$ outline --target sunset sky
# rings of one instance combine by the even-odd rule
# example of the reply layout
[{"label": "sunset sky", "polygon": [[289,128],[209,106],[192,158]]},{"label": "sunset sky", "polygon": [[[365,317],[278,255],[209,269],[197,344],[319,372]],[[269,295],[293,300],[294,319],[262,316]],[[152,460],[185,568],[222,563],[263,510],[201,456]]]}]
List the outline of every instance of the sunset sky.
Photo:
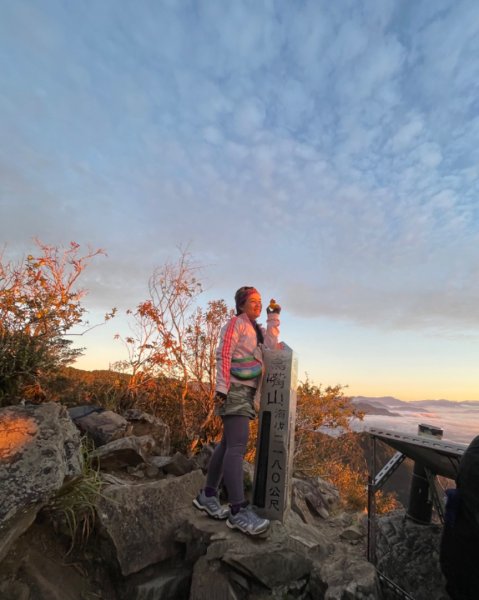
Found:
[{"label": "sunset sky", "polygon": [[[178,245],[188,246],[195,260],[203,264],[204,301],[224,297],[231,306],[236,288],[254,284],[268,301],[272,296],[282,304],[282,338],[298,353],[300,374],[325,385],[344,384],[351,395],[394,396],[404,400],[438,398],[479,400],[479,10],[477,0],[378,1],[314,0],[101,0],[3,0],[0,21],[0,241],[7,259],[31,252],[35,235],[45,243],[103,247],[109,256],[97,258],[85,272],[86,302],[93,323],[111,307],[131,308],[146,297],[148,279],[155,267],[178,257]],[[87,350],[78,368],[105,368],[125,355],[114,333],[128,333],[122,316],[78,340]]]}]

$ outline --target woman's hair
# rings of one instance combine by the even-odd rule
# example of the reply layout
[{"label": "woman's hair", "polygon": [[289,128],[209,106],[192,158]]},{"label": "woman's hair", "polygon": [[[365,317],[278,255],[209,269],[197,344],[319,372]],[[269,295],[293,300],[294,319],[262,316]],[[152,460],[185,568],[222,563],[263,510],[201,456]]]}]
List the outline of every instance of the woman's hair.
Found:
[{"label": "woman's hair", "polygon": [[241,308],[247,300],[250,295],[254,293],[259,293],[257,289],[252,286],[243,286],[237,290],[235,295],[236,315],[240,315],[242,311]]}]

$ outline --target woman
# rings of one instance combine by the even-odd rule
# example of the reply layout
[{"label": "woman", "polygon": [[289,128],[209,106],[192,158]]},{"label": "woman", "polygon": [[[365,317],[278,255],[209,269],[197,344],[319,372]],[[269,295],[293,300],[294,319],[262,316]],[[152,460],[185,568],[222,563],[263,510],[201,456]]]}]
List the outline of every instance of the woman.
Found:
[{"label": "woman", "polygon": [[[249,436],[249,420],[254,419],[259,408],[260,389],[262,374],[262,347],[273,349],[279,347],[279,314],[282,308],[272,300],[267,309],[267,326],[266,330],[256,322],[262,311],[261,295],[254,287],[244,286],[235,293],[236,315],[223,327],[217,352],[216,379],[216,412],[223,420],[223,433],[222,440],[213,453],[208,470],[205,488],[200,492],[193,502],[194,506],[216,519],[227,519],[227,526],[251,535],[259,535],[268,529],[270,520],[259,517],[244,498],[243,473],[243,460]],[[218,499],[218,487],[223,477],[231,507],[222,506]]]}]

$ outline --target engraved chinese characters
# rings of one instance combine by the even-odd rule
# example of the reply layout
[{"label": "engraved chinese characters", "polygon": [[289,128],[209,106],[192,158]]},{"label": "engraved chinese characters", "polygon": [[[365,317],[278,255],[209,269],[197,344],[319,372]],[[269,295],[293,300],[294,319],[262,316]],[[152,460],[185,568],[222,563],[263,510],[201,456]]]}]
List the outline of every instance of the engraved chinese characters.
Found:
[{"label": "engraved chinese characters", "polygon": [[254,503],[262,515],[268,518],[282,520],[290,506],[292,465],[294,450],[294,432],[296,405],[297,361],[291,349],[284,344],[281,350],[264,350],[265,375],[263,381],[254,486]]}]

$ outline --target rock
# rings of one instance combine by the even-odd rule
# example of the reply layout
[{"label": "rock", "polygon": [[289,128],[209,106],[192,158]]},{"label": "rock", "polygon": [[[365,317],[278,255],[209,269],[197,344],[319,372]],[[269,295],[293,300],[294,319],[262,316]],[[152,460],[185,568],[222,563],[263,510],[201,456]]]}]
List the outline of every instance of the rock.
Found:
[{"label": "rock", "polygon": [[[274,520],[266,537],[252,538],[226,528],[220,523],[194,513],[179,528],[175,539],[185,545],[185,559],[193,561],[206,559],[209,566],[207,571],[211,586],[215,586],[219,576],[219,584],[226,594],[235,594],[240,598],[256,599],[265,598],[303,598],[318,597],[358,600],[362,598],[380,598],[375,568],[365,559],[364,549],[358,551],[348,542],[341,542],[336,531],[320,520],[321,527],[305,525],[295,513],[289,513],[284,524]],[[219,562],[222,568],[210,566]],[[236,585],[239,577],[244,585]]]},{"label": "rock", "polygon": [[312,597],[324,598],[328,600],[378,600],[382,598],[379,582],[375,567],[364,559],[345,555],[341,555],[327,560],[322,563],[315,563],[310,575],[309,590]]},{"label": "rock", "polygon": [[118,474],[113,475],[112,473],[100,472],[100,478],[104,486],[105,484],[112,485],[129,485],[130,482],[129,478],[122,476],[118,476]]},{"label": "rock", "polygon": [[196,563],[194,568],[189,600],[240,600],[241,596],[237,594],[227,574],[223,571],[220,562],[209,562],[205,557],[201,557]]},{"label": "rock", "polygon": [[253,503],[253,488],[255,469],[255,465],[243,460],[243,477],[245,492],[245,499],[252,503]]},{"label": "rock", "polygon": [[314,525],[316,519],[314,515],[312,514],[306,501],[304,492],[300,489],[293,486],[292,491],[291,510],[299,516],[303,522],[312,525]]},{"label": "rock", "polygon": [[155,440],[156,446],[156,452],[160,455],[169,455],[171,443],[170,429],[167,424],[160,419],[150,414],[141,411],[137,409],[129,409],[124,413],[124,417],[128,420],[129,426],[129,434],[137,436],[149,435]]},{"label": "rock", "polygon": [[169,464],[173,461],[173,457],[169,456],[150,456],[147,463],[157,468],[163,472],[163,468]]},{"label": "rock", "polygon": [[98,520],[104,533],[112,543],[123,575],[128,575],[139,571],[150,565],[178,555],[180,549],[179,543],[175,543],[174,536],[175,531],[185,518],[195,510],[192,506],[192,500],[205,481],[200,469],[179,477],[126,485],[113,485],[104,488],[97,508]]},{"label": "rock", "polygon": [[148,464],[160,470],[164,474],[172,476],[180,476],[190,472],[193,470],[198,470],[198,462],[194,459],[189,459],[177,451],[173,456],[152,456],[148,458]]},{"label": "rock", "polygon": [[0,562],[2,561],[12,545],[33,523],[42,505],[36,504],[20,511],[3,524],[0,528],[0,532],[1,536],[0,541]]},{"label": "rock", "polygon": [[335,487],[318,477],[311,479],[302,479],[294,477],[292,481],[292,510],[299,514],[303,521],[313,525],[318,517],[325,519],[329,516],[329,512],[335,509],[339,504],[339,495]]},{"label": "rock", "polygon": [[127,473],[133,477],[134,477],[138,479],[144,479],[145,477],[145,473],[143,469],[140,467],[144,466],[141,464],[135,467],[130,466],[126,468]]},{"label": "rock", "polygon": [[21,571],[21,575],[23,582],[28,582],[30,589],[35,590],[37,597],[52,600],[83,600],[86,586],[86,582],[81,577],[79,573],[73,568],[59,565],[57,561],[53,561],[43,553],[35,549],[29,548],[24,557]]},{"label": "rock", "polygon": [[193,458],[197,467],[198,468],[202,469],[205,475],[210,461],[216,445],[211,444],[205,444],[201,449]]},{"label": "rock", "polygon": [[303,522],[297,514],[291,511],[287,517],[284,526],[288,536],[287,543],[290,548],[313,559],[323,559],[331,554],[334,550],[334,545],[328,538],[319,528],[309,526]]},{"label": "rock", "polygon": [[0,565],[0,599],[5,600],[84,600],[88,598],[101,598],[105,600],[114,600],[108,592],[108,585],[99,585],[93,573],[89,572],[71,557],[65,558],[66,549],[59,536],[55,535],[46,519],[40,519],[22,536],[18,539]]},{"label": "rock", "polygon": [[445,600],[449,598],[445,590],[445,582],[439,566],[439,550],[442,528],[436,524],[425,525],[415,523],[405,517],[403,510],[394,512],[382,517],[377,520],[377,543],[376,550],[378,570],[410,594],[417,600]]},{"label": "rock", "polygon": [[82,466],[80,447],[80,435],[70,418],[65,408],[55,403],[45,403],[40,405],[14,406],[0,410],[0,562],[8,551],[11,545],[31,524],[37,512],[62,489],[63,485],[80,475]]},{"label": "rock", "polygon": [[251,587],[247,579],[238,573],[232,570],[229,574],[229,579],[235,584],[237,584],[237,588],[238,587],[246,592],[250,591]]},{"label": "rock", "polygon": [[[225,524],[211,519],[207,517],[202,513],[195,511],[182,522],[177,529],[174,536],[175,541],[185,545],[184,558],[188,563],[195,563],[201,555],[208,554],[209,559],[213,559],[214,555],[210,553],[213,547],[218,551],[218,544],[213,544],[213,542],[228,540],[228,531]],[[230,545],[219,545],[219,552],[216,557],[221,558]]]},{"label": "rock", "polygon": [[[102,471],[103,490],[97,501],[97,527],[85,551],[89,556],[69,567],[61,556],[44,552],[43,540],[36,544],[38,523],[48,524],[49,512],[32,524],[39,507],[50,501],[57,489],[79,473],[81,462],[77,430],[67,417],[76,444],[68,444],[64,428],[59,426],[64,410],[56,404],[17,409],[29,411],[12,428],[10,412],[5,426],[0,415],[0,470],[6,483],[7,464],[14,480],[21,465],[17,464],[27,450],[34,457],[22,473],[22,490],[35,490],[40,465],[47,463],[47,477],[57,477],[46,491],[39,485],[40,494],[26,495],[18,510],[13,501],[5,510],[6,495],[0,486],[1,504],[9,526],[1,531],[0,548],[7,553],[0,567],[0,597],[11,600],[79,600],[90,596],[107,600],[160,600],[174,598],[201,600],[255,600],[278,599],[372,600],[380,598],[377,571],[365,558],[363,515],[347,513],[336,514],[338,495],[334,487],[319,479],[294,479],[296,507],[285,516],[284,523],[273,521],[268,532],[255,538],[229,529],[223,522],[210,519],[192,506],[192,500],[205,482],[201,469],[191,470],[198,463],[178,453],[174,457],[153,455],[157,444],[151,435],[123,437],[97,448],[95,454],[103,467],[124,469],[113,474]],[[420,589],[431,589],[427,543],[416,542],[424,533],[413,530],[404,520],[384,519],[378,538],[384,538],[384,567],[395,568],[408,577]],[[44,423],[31,417],[33,411],[45,411],[49,418]],[[44,456],[40,453],[47,440],[54,448]],[[252,466],[245,463],[244,470],[251,475]],[[132,481],[135,476],[153,478]],[[434,549],[432,560],[439,560]],[[32,448],[39,442],[35,455]]]},{"label": "rock", "polygon": [[362,539],[364,536],[364,532],[360,529],[358,527],[352,526],[340,532],[340,538],[347,541],[356,541]]},{"label": "rock", "polygon": [[180,476],[190,472],[194,469],[194,461],[187,458],[182,454],[177,451],[171,458],[169,462],[162,467],[164,472],[171,475]]},{"label": "rock", "polygon": [[[242,578],[272,589],[298,580],[306,576],[311,566],[311,562],[307,556],[307,551],[300,552],[289,546],[289,533],[283,524],[278,521],[273,521],[267,534],[256,537],[247,536],[237,531],[230,530],[221,522],[214,521],[196,512],[188,520],[180,530],[184,534],[182,540],[186,545],[186,554],[192,556],[196,547],[197,554],[203,554],[206,548],[206,557],[210,562],[219,561],[223,564],[223,568],[227,567],[240,574]],[[201,538],[203,548],[199,548],[198,542]]]},{"label": "rock", "polygon": [[5,581],[0,583],[0,597],[4,600],[30,600],[30,590],[28,586],[24,583],[17,581]]},{"label": "rock", "polygon": [[188,598],[190,588],[192,573],[191,569],[181,565],[158,564],[147,568],[139,573],[129,576],[121,586],[121,598],[125,600],[167,600],[184,598]]},{"label": "rock", "polygon": [[125,468],[129,466],[135,466],[148,461],[155,446],[155,440],[150,436],[143,436],[139,437],[133,436],[118,439],[108,443],[96,449],[91,456],[99,462],[101,469],[106,470],[112,470]]},{"label": "rock", "polygon": [[307,576],[311,569],[311,563],[308,559],[296,552],[287,548],[274,546],[269,543],[265,549],[264,544],[258,543],[255,550],[251,548],[246,552],[236,549],[228,550],[223,557],[222,561],[252,579],[271,589],[290,584]]},{"label": "rock", "polygon": [[154,479],[159,477],[160,475],[160,469],[157,467],[153,465],[148,465],[144,471],[145,476],[150,479]]},{"label": "rock", "polygon": [[101,446],[117,439],[124,437],[127,431],[128,421],[120,415],[110,410],[106,410],[100,407],[85,405],[87,406],[72,407],[69,411],[70,416],[81,432],[87,435],[94,442],[95,446]]},{"label": "rock", "polygon": [[[309,536],[310,546],[304,545],[300,539],[293,540],[285,526],[279,521],[272,522],[270,530],[267,535],[253,538],[229,529],[221,522],[217,522],[198,513],[193,513],[178,529],[175,539],[185,545],[185,560],[196,561],[192,591],[194,583],[201,587],[204,580],[209,580],[212,588],[218,585],[226,597],[251,598],[261,598],[266,597],[283,598],[290,597],[301,598],[306,587],[312,563],[307,554],[319,557],[322,551],[317,551],[319,543],[314,531],[308,532],[308,528],[294,515],[293,520],[298,519],[300,526],[304,528],[301,533]],[[203,578],[197,570],[197,564],[208,564],[207,575]],[[198,598],[203,597],[197,589]],[[270,593],[264,595],[266,588]]]}]

